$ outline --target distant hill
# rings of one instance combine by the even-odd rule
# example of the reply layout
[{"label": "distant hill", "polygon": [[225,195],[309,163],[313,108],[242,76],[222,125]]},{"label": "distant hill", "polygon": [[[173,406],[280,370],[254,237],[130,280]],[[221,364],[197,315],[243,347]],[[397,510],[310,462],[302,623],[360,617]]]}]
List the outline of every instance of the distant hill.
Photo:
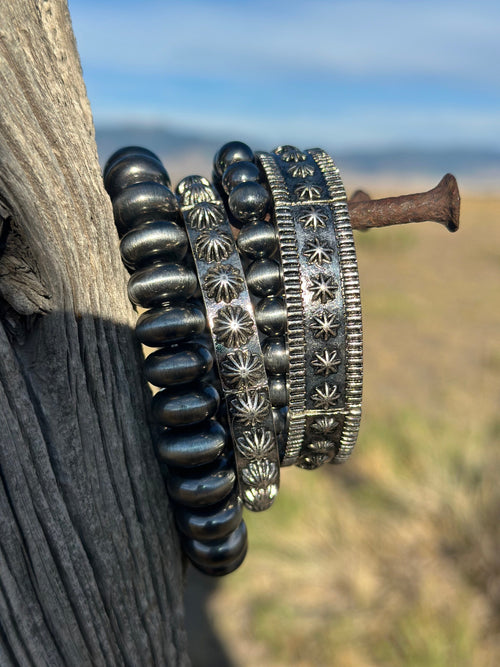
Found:
[{"label": "distant hill", "polygon": [[[347,185],[360,186],[376,189],[390,183],[402,187],[432,186],[432,182],[447,172],[454,173],[462,187],[467,189],[500,193],[500,151],[494,150],[459,148],[430,149],[410,148],[379,150],[340,150],[324,145],[325,149],[331,152],[342,172]],[[141,145],[154,151],[164,160],[174,182],[189,173],[199,173],[210,176],[213,153],[227,138],[218,139],[165,128],[131,125],[114,127],[96,127],[96,138],[100,158],[102,165],[113,151],[125,145]],[[266,145],[257,148],[274,148]]]}]

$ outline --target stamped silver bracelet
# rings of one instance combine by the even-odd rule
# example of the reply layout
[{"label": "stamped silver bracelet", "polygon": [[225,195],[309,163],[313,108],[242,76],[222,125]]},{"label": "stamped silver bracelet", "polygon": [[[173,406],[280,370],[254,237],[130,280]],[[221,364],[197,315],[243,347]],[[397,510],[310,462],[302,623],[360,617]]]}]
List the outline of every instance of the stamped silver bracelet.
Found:
[{"label": "stamped silver bracelet", "polygon": [[288,439],[282,464],[313,469],[328,461],[340,462],[347,459],[356,441],[361,412],[362,364],[362,340],[359,289],[355,252],[343,186],[333,161],[321,150],[302,151],[292,146],[281,146],[273,154],[258,152],[257,157],[266,175],[273,199],[275,223],[277,227],[281,257],[288,325],[288,343],[290,351],[290,386]]},{"label": "stamped silver bracelet", "polygon": [[219,370],[222,392],[227,408],[227,416],[233,439],[237,474],[241,498],[246,507],[253,511],[262,511],[271,506],[279,487],[279,453],[274,428],[266,374],[253,311],[240,259],[223,204],[208,180],[199,176],[189,176],[179,183],[177,190],[202,294],[207,313],[207,319],[214,346],[216,362]]}]

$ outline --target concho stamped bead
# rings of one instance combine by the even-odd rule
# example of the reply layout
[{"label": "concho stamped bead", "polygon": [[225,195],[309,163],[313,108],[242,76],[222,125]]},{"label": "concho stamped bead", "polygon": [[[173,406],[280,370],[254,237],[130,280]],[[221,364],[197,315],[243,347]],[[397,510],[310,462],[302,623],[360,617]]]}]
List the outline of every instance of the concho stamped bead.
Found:
[{"label": "concho stamped bead", "polygon": [[319,149],[303,151],[291,146],[283,146],[275,150],[274,154],[258,153],[257,157],[266,175],[272,195],[284,278],[284,295],[287,312],[287,330],[290,353],[290,427],[283,465],[295,464],[311,470],[328,461],[341,462],[348,457],[356,441],[361,411],[362,361],[362,342],[359,286],[355,253],[345,194],[337,169],[329,156]]},{"label": "concho stamped bead", "polygon": [[[177,190],[183,203],[181,210],[186,223],[186,230],[192,250],[215,352],[228,419],[235,447],[235,459],[241,499],[247,508],[253,511],[263,511],[271,505],[278,492],[279,480],[279,453],[275,434],[263,357],[251,304],[238,252],[222,202],[208,182],[200,177],[189,177],[180,182]],[[252,432],[257,439],[252,441]]]}]

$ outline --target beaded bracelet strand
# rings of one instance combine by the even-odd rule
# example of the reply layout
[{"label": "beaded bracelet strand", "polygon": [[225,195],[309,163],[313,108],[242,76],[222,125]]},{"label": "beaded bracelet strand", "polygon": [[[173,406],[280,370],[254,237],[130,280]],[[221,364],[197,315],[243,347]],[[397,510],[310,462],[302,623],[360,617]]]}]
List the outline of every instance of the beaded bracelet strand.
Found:
[{"label": "beaded bracelet strand", "polygon": [[153,153],[132,146],[113,154],[104,169],[105,188],[111,193],[116,224],[121,236],[121,252],[124,263],[132,274],[128,286],[129,297],[135,305],[149,308],[138,320],[136,332],[141,343],[162,348],[148,356],[144,366],[146,379],[162,389],[152,398],[152,416],[161,429],[157,441],[157,454],[163,465],[168,492],[173,502],[174,513],[185,553],[196,567],[207,574],[222,575],[236,569],[245,557],[247,545],[246,527],[241,514],[241,502],[234,490],[235,472],[231,453],[227,453],[228,432],[215,418],[219,404],[219,393],[207,379],[213,363],[213,354],[200,340],[206,326],[206,315],[193,297],[198,289],[196,274],[187,260],[188,243],[184,229],[179,224],[179,208],[164,167]]}]

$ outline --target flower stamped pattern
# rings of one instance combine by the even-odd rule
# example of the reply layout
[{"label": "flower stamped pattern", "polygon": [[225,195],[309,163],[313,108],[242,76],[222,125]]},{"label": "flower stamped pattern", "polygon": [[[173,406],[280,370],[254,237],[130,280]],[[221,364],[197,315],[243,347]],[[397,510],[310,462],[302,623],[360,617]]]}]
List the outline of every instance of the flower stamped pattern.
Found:
[{"label": "flower stamped pattern", "polygon": [[208,270],[205,276],[204,283],[207,295],[212,299],[216,301],[223,301],[228,303],[239,296],[244,287],[244,282],[240,272],[232,264],[218,264]]},{"label": "flower stamped pattern", "polygon": [[255,332],[254,323],[248,312],[238,305],[234,306],[223,306],[218,312],[214,322],[213,329],[218,342],[229,348],[235,348],[246,344]]}]

